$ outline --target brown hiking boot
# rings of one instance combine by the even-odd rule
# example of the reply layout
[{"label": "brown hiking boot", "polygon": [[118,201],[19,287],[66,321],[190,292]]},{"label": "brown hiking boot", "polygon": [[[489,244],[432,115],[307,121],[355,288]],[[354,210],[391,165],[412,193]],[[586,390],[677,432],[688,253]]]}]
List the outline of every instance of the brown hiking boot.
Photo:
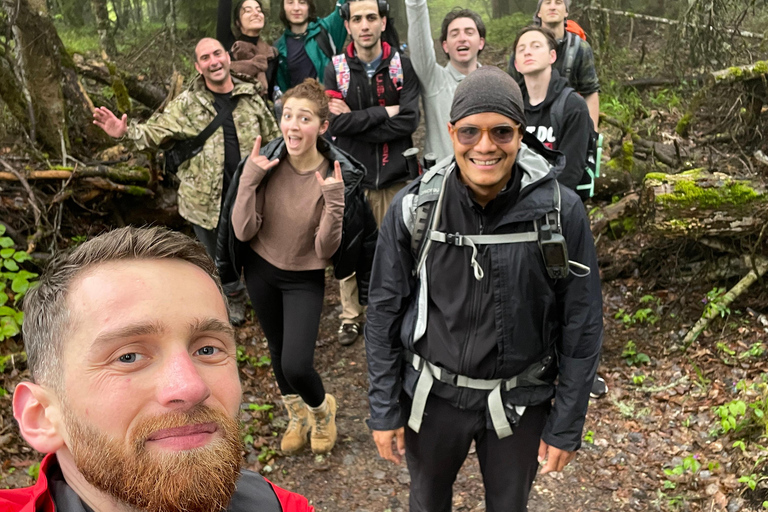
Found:
[{"label": "brown hiking boot", "polygon": [[287,410],[289,418],[289,423],[281,441],[281,449],[284,453],[291,454],[298,452],[307,444],[307,436],[310,430],[309,417],[309,412],[305,403],[299,395],[287,395],[283,397],[283,402]]},{"label": "brown hiking boot", "polygon": [[312,451],[317,454],[321,454],[330,452],[334,446],[337,438],[337,430],[335,420],[337,406],[335,398],[330,394],[326,394],[324,402],[316,408],[309,408],[310,416],[310,422],[312,430],[310,438]]}]

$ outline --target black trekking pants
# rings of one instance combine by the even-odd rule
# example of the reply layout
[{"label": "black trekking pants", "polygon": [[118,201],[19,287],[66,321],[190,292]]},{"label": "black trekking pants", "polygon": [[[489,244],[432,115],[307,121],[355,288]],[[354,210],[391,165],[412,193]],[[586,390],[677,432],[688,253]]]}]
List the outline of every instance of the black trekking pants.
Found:
[{"label": "black trekking pants", "polygon": [[539,443],[550,407],[548,403],[527,408],[512,435],[500,440],[494,431],[487,429],[485,411],[462,410],[452,406],[448,401],[431,394],[428,399],[419,434],[405,426],[406,458],[411,479],[410,492],[410,512],[450,512],[452,508],[452,486],[474,439],[485,488],[486,512],[527,512],[528,496],[539,466],[537,459]]},{"label": "black trekking pants", "polygon": [[311,407],[318,407],[324,402],[325,392],[321,378],[314,368],[313,361],[324,295],[324,270],[287,271],[276,268],[253,251],[249,251],[244,267],[245,282],[255,313],[267,339],[272,361],[272,366],[282,395],[298,394]]}]

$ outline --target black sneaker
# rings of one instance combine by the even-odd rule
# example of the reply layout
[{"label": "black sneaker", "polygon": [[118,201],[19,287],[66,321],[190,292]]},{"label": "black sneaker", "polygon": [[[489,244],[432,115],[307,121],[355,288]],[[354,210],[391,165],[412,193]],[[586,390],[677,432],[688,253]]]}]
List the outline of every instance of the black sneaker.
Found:
[{"label": "black sneaker", "polygon": [[348,346],[354,344],[361,335],[362,329],[360,323],[342,323],[338,331],[338,337],[339,343],[343,346]]},{"label": "black sneaker", "polygon": [[240,326],[245,322],[246,310],[246,301],[247,299],[245,291],[241,291],[227,297],[229,316],[230,323],[234,326]]},{"label": "black sneaker", "polygon": [[590,395],[591,398],[598,399],[602,398],[607,395],[608,391],[608,387],[604,379],[598,375],[596,375],[593,382]]}]

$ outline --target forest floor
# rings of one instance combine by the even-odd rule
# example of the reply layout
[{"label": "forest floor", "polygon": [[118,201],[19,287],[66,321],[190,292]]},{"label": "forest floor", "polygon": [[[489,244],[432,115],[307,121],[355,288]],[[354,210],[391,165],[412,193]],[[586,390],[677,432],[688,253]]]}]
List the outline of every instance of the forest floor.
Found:
[{"label": "forest floor", "polygon": [[[734,304],[728,318],[703,334],[685,353],[678,349],[684,331],[700,313],[707,290],[667,288],[650,291],[643,288],[644,279],[630,278],[603,283],[605,334],[601,372],[610,388],[606,398],[591,401],[582,448],[577,457],[563,472],[536,478],[531,496],[529,511],[712,510],[757,511],[768,496],[760,484],[766,455],[746,439],[745,451],[732,445],[738,438],[718,434],[719,422],[712,407],[737,399],[759,403],[759,397],[748,399],[734,384],[745,379],[750,382],[768,370],[764,353],[767,320],[746,312],[746,305]],[[289,458],[279,453],[279,437],[287,421],[269,365],[266,343],[256,321],[250,320],[238,332],[244,399],[241,418],[246,428],[245,465],[266,475],[277,484],[307,496],[318,511],[393,512],[408,510],[409,475],[406,468],[379,459],[364,418],[368,416],[366,359],[363,341],[344,348],[336,340],[339,301],[337,285],[329,276],[315,361],[328,391],[337,397],[339,440],[331,455],[314,457],[309,449]],[[30,485],[39,457],[19,437],[11,414],[11,393],[0,398],[0,488]],[[454,511],[484,511],[482,480],[476,455],[471,452],[454,485]],[[7,360],[0,384],[7,391],[28,374],[23,365],[16,368]],[[768,310],[766,289],[743,300]],[[758,490],[750,491],[743,478],[751,476]]]}]

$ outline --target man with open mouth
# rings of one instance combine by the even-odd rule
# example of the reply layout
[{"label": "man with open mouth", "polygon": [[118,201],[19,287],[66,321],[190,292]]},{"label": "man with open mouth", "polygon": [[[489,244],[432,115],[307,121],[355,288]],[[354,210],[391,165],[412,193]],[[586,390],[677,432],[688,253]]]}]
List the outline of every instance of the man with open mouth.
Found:
[{"label": "man with open mouth", "polygon": [[37,484],[30,488],[0,491],[0,510],[11,512],[210,512],[227,511],[312,512],[305,498],[276,487],[256,473],[240,470],[243,449],[237,416],[241,400],[234,331],[229,322],[225,297],[213,264],[202,245],[184,235],[158,227],[146,229],[127,227],[98,236],[53,262],[25,298],[23,333],[31,380],[19,383],[13,395],[13,411],[23,437],[36,450],[45,454]]},{"label": "man with open mouth", "polygon": [[449,61],[444,67],[438,64],[432,38],[427,0],[405,0],[408,25],[408,41],[411,61],[422,87],[421,92],[425,117],[426,131],[425,154],[432,153],[438,161],[453,154],[451,140],[445,128],[448,122],[452,98],[459,83],[468,75],[479,67],[478,57],[485,45],[486,28],[479,14],[471,10],[457,7],[452,10],[444,17],[441,27],[440,43]]}]

